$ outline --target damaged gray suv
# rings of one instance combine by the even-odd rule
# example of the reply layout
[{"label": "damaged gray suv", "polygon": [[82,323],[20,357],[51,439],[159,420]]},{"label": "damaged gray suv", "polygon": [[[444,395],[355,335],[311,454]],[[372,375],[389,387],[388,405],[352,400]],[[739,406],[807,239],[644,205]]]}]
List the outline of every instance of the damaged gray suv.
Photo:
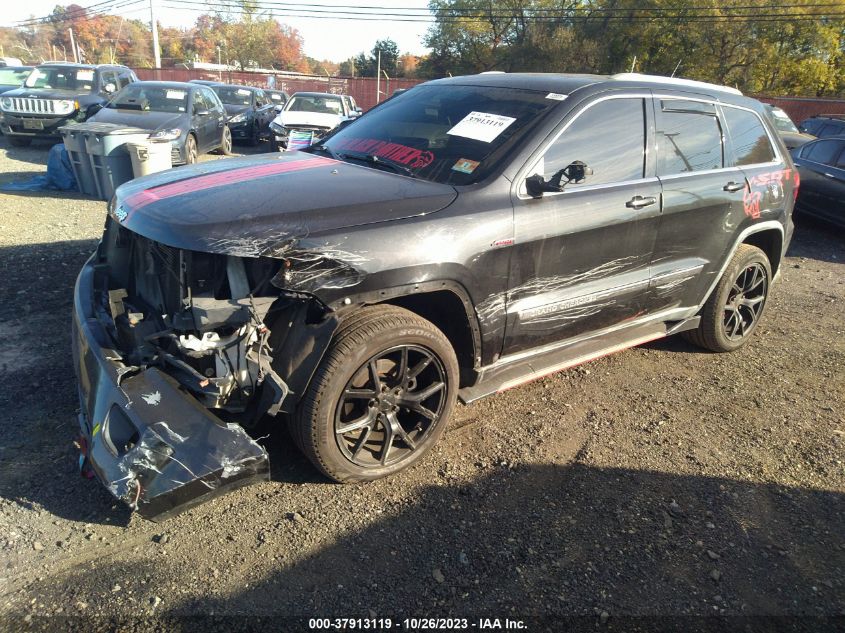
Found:
[{"label": "damaged gray suv", "polygon": [[121,186],[110,204],[103,241],[79,275],[75,293],[74,338],[80,397],[82,463],[119,497],[148,518],[160,519],[234,487],[269,478],[268,454],[246,433],[260,422],[290,427],[292,437],[317,468],[337,482],[361,482],[390,475],[417,462],[441,436],[458,399],[469,402],[615,351],[680,332],[710,351],[731,351],[745,344],[757,326],[792,232],[791,216],[799,176],[760,103],[728,88],[696,82],[635,75],[617,76],[489,74],[432,81],[394,98],[303,151],[217,161],[156,174]]}]

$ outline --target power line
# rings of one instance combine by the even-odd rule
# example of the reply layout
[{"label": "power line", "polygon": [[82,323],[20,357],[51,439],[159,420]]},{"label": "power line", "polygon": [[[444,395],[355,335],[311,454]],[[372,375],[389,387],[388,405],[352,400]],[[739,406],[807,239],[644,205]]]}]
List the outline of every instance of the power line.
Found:
[{"label": "power line", "polygon": [[15,23],[16,28],[21,28],[58,21],[63,21],[74,20],[78,18],[83,18],[109,15],[111,11],[131,6],[144,0],[104,0],[104,1],[88,7],[81,7],[75,10],[69,11],[62,15],[57,16],[53,14],[47,16],[20,21]]},{"label": "power line", "polygon": [[[348,5],[343,8],[353,10],[299,9],[281,8],[277,5],[287,5],[287,3],[265,0],[254,2],[247,8],[232,4],[223,0],[166,0],[172,5],[183,5],[187,9],[198,6],[213,10],[218,7],[235,14],[250,14],[260,11],[269,11],[278,12],[283,15],[291,15],[296,12],[295,17],[319,17],[323,14],[331,14],[326,17],[365,17],[375,19],[381,19],[387,16],[400,17],[410,21],[429,21],[433,19],[463,19],[461,15],[452,15],[448,12],[426,15],[410,16],[403,10],[386,11],[378,13],[356,10],[364,7],[352,7]],[[531,11],[521,13],[516,11],[495,13],[482,10],[464,12],[475,18],[493,18],[526,17],[530,19],[544,20],[570,19],[578,16],[569,11],[546,12],[536,15]],[[812,13],[800,12],[783,13],[757,12],[733,13],[724,17],[739,18],[793,18],[808,18],[838,16],[844,15],[845,4],[835,4],[841,12],[816,12]],[[705,13],[688,13],[692,11],[723,11],[725,8],[688,7],[683,9],[675,9],[675,15],[660,17],[677,17],[687,19],[713,19],[723,17],[719,14]],[[654,19],[654,16],[636,15],[607,15],[603,19]],[[778,8],[794,10],[794,6],[783,5]],[[593,12],[584,14],[584,17],[594,17]],[[312,13],[319,14],[312,16],[303,16]],[[647,8],[636,11],[647,12]]]},{"label": "power line", "polygon": [[[681,12],[687,10],[716,10],[725,11],[748,10],[769,10],[803,8],[843,8],[843,2],[796,4],[792,3],[770,4],[747,4],[712,6],[699,5],[681,8],[671,7],[595,7],[579,6],[568,9],[535,7],[524,7],[527,11],[535,13],[591,13]],[[254,2],[247,2],[245,9],[249,10],[262,5],[284,6],[299,11],[308,11],[320,9],[354,9],[388,11],[395,11],[399,9],[404,13],[419,12],[426,14],[433,12],[476,13],[485,11],[478,9],[446,6],[433,9],[429,7],[397,7],[393,5],[361,5],[288,2],[281,0],[261,0]],[[221,1],[209,3],[220,4],[235,9],[244,8],[240,3]],[[491,6],[488,12],[505,10],[509,7]]]},{"label": "power line", "polygon": [[[646,15],[572,15],[567,13],[536,15],[514,13],[502,14],[494,14],[476,11],[470,16],[450,15],[407,16],[402,12],[388,12],[382,13],[343,11],[328,11],[304,9],[299,10],[279,8],[272,2],[253,3],[248,9],[232,6],[223,2],[192,0],[165,0],[167,8],[205,13],[216,10],[237,15],[253,14],[257,12],[267,12],[275,17],[290,18],[332,19],[371,21],[379,20],[393,22],[430,22],[453,23],[478,22],[494,19],[524,18],[531,21],[546,22],[575,19],[582,20],[600,20],[651,21],[659,17]],[[685,13],[690,9],[683,9],[672,15],[660,15],[659,19],[676,19],[699,23],[722,22],[728,19],[760,22],[804,21],[822,18],[845,17],[845,12],[815,13],[750,13],[723,15]],[[224,7],[224,11],[213,7]]]}]

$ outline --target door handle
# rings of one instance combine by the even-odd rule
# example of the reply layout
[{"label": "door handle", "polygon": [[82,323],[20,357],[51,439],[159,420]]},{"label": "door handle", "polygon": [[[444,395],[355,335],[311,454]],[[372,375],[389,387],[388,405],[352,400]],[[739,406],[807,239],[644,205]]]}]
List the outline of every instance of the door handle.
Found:
[{"label": "door handle", "polygon": [[723,188],[724,191],[729,192],[736,192],[745,189],[746,186],[744,182],[740,183],[734,182],[733,181],[726,184]]},{"label": "door handle", "polygon": [[638,195],[633,198],[627,202],[625,206],[629,208],[635,209],[639,209],[655,204],[657,201],[656,197],[644,197]]},{"label": "door handle", "polygon": [[825,172],[824,175],[825,177],[833,179],[836,177],[833,174]]}]

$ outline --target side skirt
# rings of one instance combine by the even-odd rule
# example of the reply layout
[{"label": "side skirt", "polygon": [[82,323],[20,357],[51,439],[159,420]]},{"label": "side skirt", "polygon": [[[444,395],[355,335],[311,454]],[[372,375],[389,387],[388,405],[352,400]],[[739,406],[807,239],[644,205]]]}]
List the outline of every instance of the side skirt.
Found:
[{"label": "side skirt", "polygon": [[696,316],[679,321],[665,322],[653,322],[630,326],[613,332],[578,340],[550,349],[539,348],[535,353],[527,355],[520,353],[519,360],[511,360],[505,357],[496,363],[481,369],[479,381],[475,385],[461,389],[458,393],[459,399],[466,404],[495,393],[500,393],[511,388],[613,353],[687,330],[695,329],[699,325],[700,317]]}]

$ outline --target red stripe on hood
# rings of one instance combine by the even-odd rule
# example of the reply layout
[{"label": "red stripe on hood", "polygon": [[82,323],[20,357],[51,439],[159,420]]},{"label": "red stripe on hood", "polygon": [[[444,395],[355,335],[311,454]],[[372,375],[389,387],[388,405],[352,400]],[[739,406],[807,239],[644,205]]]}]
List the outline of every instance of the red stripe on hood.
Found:
[{"label": "red stripe on hood", "polygon": [[158,186],[135,193],[126,198],[125,202],[129,213],[154,202],[176,196],[249,180],[290,172],[299,171],[334,164],[333,160],[320,157],[309,158],[240,168],[204,175]]}]

